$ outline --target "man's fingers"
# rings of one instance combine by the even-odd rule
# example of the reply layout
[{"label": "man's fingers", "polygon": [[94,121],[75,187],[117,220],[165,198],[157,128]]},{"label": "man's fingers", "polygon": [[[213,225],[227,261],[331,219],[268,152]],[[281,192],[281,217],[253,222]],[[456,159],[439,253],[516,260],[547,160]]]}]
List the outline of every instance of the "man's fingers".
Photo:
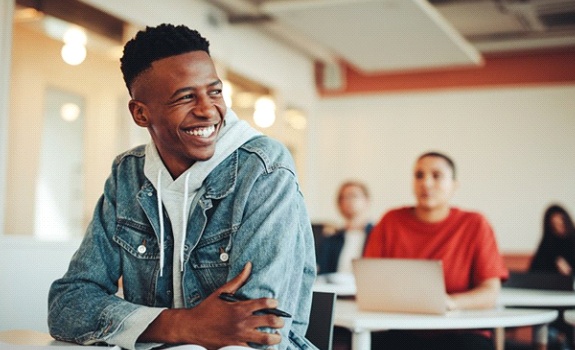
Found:
[{"label": "man's fingers", "polygon": [[246,282],[250,275],[252,266],[251,262],[247,262],[242,271],[236,276],[228,282],[218,289],[222,292],[234,293]]}]

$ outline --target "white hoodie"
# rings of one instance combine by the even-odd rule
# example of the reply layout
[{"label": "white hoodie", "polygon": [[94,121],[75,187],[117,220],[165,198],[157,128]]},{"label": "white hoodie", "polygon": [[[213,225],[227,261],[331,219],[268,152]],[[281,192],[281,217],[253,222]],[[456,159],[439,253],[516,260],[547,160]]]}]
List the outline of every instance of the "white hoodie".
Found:
[{"label": "white hoodie", "polygon": [[209,160],[196,162],[175,180],[171,176],[161,159],[153,142],[149,143],[146,147],[146,157],[144,167],[144,173],[158,191],[158,206],[160,222],[160,274],[163,274],[164,260],[164,243],[165,237],[162,209],[162,205],[165,207],[171,222],[174,245],[173,268],[173,307],[178,308],[184,307],[182,292],[181,279],[184,263],[184,247],[190,210],[196,194],[205,179],[216,166],[247,141],[260,133],[254,129],[246,122],[238,119],[237,115],[229,108],[225,116],[225,125],[220,129],[214,154]]}]

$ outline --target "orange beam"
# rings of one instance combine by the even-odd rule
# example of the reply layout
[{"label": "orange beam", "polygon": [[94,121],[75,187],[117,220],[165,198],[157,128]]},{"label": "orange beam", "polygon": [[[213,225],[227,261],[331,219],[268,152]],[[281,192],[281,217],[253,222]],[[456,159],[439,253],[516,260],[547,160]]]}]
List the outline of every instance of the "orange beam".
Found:
[{"label": "orange beam", "polygon": [[484,64],[478,67],[445,69],[440,70],[402,73],[383,73],[365,74],[346,64],[342,65],[345,78],[345,87],[340,90],[329,90],[324,88],[322,84],[323,79],[322,75],[323,67],[321,63],[316,63],[316,85],[320,95],[325,97],[351,94],[416,90],[424,90],[450,88],[481,87],[508,85],[539,85],[575,82],[575,49],[565,50],[539,51],[502,54],[484,54]]}]

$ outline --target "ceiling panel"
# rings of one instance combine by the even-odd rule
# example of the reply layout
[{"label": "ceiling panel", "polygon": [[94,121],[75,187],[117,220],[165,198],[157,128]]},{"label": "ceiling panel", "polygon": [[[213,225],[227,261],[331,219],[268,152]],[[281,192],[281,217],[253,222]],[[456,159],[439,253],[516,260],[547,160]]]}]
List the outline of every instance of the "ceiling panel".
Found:
[{"label": "ceiling panel", "polygon": [[504,52],[564,48],[574,49],[575,45],[575,0],[203,0],[222,9],[228,16],[228,21],[234,25],[250,25],[299,50],[313,59],[333,68],[338,72],[337,61],[344,61],[366,74],[375,72],[425,70],[457,66],[482,64],[481,54],[489,52]]},{"label": "ceiling panel", "polygon": [[324,46],[349,63],[366,72],[393,70],[398,71],[424,69],[449,66],[476,65],[482,62],[480,53],[446,22],[436,9],[424,0],[321,0],[319,1],[278,1],[266,3],[263,9],[290,30],[301,33]]}]

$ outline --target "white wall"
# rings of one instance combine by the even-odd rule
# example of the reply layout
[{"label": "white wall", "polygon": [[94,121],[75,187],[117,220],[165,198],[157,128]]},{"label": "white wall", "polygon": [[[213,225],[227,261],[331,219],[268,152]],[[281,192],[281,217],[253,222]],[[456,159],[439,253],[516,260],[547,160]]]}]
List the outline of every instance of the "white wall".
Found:
[{"label": "white wall", "polygon": [[392,207],[414,203],[411,187],[411,170],[416,157],[427,150],[440,150],[450,154],[456,163],[461,187],[454,198],[454,205],[483,212],[493,225],[502,251],[528,253],[535,249],[541,235],[543,211],[550,202],[560,201],[575,216],[575,85],[562,86],[502,88],[454,91],[450,90],[325,99],[318,104],[317,113],[311,132],[308,203],[313,220],[339,220],[334,203],[334,193],[341,181],[349,177],[364,180],[371,189],[373,196],[372,217],[378,220],[384,211]]},{"label": "white wall", "polygon": [[0,237],[0,284],[2,288],[0,294],[0,330],[15,329],[26,329],[47,332],[47,302],[49,287],[54,280],[63,276],[67,269],[70,259],[80,243],[78,240],[63,242],[41,242],[25,237],[6,237]]},{"label": "white wall", "polygon": [[[8,79],[0,79],[0,193],[6,193],[7,182],[5,177],[7,166],[6,162],[8,151],[8,123],[9,95],[10,83]],[[0,77],[8,76],[10,71],[11,56],[5,53],[9,51],[12,44],[12,30],[11,19],[13,15],[14,3],[12,0],[0,0]],[[5,200],[4,196],[0,196],[0,235],[1,237],[5,218],[4,212]]]}]

